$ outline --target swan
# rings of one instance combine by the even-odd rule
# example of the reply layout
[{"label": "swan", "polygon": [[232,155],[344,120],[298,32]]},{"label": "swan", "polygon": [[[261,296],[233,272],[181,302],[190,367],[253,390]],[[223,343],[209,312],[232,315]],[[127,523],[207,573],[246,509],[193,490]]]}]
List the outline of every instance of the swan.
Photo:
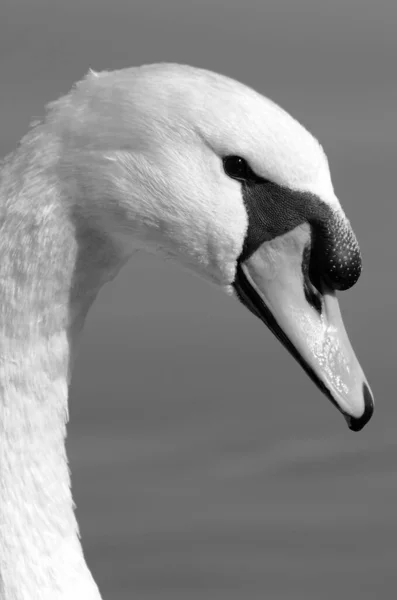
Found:
[{"label": "swan", "polygon": [[86,315],[102,285],[112,280],[135,251],[145,249],[177,262],[236,298],[259,318],[276,336],[344,416],[351,430],[360,431],[373,413],[373,396],[344,328],[335,292],[352,287],[361,273],[360,248],[333,188],[326,156],[319,142],[299,123],[276,104],[245,85],[212,72],[183,65],[163,63],[109,72],[90,72],[67,95],[49,105],[44,119],[34,124],[15,150],[1,164],[0,208],[0,600],[98,600],[101,596],[84,559],[74,511],[65,446],[68,389],[77,345]]}]

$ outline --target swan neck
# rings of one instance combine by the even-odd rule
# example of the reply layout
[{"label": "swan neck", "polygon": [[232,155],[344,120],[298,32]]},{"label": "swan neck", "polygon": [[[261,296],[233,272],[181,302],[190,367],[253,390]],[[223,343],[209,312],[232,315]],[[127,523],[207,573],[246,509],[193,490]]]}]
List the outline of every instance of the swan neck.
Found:
[{"label": "swan neck", "polygon": [[67,600],[100,599],[99,593],[85,562],[78,535],[78,526],[75,518],[65,446],[67,418],[69,341],[65,332],[18,349],[11,343],[6,352],[4,337],[0,357],[0,588],[0,600]]},{"label": "swan neck", "polygon": [[88,310],[102,284],[113,276],[119,266],[117,253],[101,231],[91,227],[79,212],[78,207],[65,197],[48,155],[56,155],[50,142],[35,150],[28,138],[12,159],[7,160],[0,176],[0,600],[100,600],[101,596],[84,559],[74,510],[65,445],[68,416],[68,387],[70,382],[73,353]]}]

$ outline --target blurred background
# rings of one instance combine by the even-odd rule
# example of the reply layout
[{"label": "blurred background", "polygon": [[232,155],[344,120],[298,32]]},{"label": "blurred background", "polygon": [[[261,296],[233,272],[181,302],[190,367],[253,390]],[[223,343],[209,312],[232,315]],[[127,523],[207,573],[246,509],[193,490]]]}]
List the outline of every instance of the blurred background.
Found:
[{"label": "blurred background", "polygon": [[389,598],[396,587],[397,489],[397,405],[395,397],[396,198],[396,106],[397,4],[392,0],[335,0],[326,3],[313,0],[67,0],[2,0],[0,11],[0,155],[10,152],[46,103],[62,95],[91,68],[101,71],[158,61],[182,62],[222,72],[251,85],[286,108],[320,139],[329,157],[335,189],[361,242],[365,269],[357,286],[340,296],[346,327],[376,396],[377,406],[373,420],[359,435],[349,431],[343,420],[271,334],[239,304],[185,272],[154,257],[138,256],[100,296],[88,318],[71,392],[71,420],[68,443],[77,511],[87,559],[105,599],[177,600],[216,599],[329,600],[336,598]]}]

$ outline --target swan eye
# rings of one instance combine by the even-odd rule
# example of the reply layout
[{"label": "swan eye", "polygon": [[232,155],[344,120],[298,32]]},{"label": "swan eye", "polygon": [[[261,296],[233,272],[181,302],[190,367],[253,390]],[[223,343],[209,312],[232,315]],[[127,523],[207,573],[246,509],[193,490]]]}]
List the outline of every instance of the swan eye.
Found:
[{"label": "swan eye", "polygon": [[246,160],[239,156],[228,156],[223,159],[223,164],[225,172],[229,177],[242,181],[252,181],[258,179],[258,178],[252,170],[248,164]]}]

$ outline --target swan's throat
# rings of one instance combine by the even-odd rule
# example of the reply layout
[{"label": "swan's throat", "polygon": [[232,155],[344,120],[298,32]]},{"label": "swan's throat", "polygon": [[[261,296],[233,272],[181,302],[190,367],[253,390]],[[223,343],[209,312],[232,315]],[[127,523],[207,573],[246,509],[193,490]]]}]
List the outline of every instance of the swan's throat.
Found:
[{"label": "swan's throat", "polygon": [[41,340],[21,348],[9,347],[5,354],[4,337],[0,365],[0,595],[1,600],[43,600],[100,599],[99,594],[86,566],[78,537],[78,529],[74,513],[65,448],[67,412],[67,373],[64,368],[68,360],[68,340],[63,332],[45,341]]},{"label": "swan's throat", "polygon": [[45,152],[55,155],[54,149],[44,144],[32,158],[29,140],[4,168],[0,184],[0,600],[100,600],[100,595],[83,557],[73,505],[65,446],[71,354],[86,313],[102,283],[114,273],[118,263],[117,254],[101,233],[88,228],[81,213],[76,220],[77,203],[63,197]]}]

